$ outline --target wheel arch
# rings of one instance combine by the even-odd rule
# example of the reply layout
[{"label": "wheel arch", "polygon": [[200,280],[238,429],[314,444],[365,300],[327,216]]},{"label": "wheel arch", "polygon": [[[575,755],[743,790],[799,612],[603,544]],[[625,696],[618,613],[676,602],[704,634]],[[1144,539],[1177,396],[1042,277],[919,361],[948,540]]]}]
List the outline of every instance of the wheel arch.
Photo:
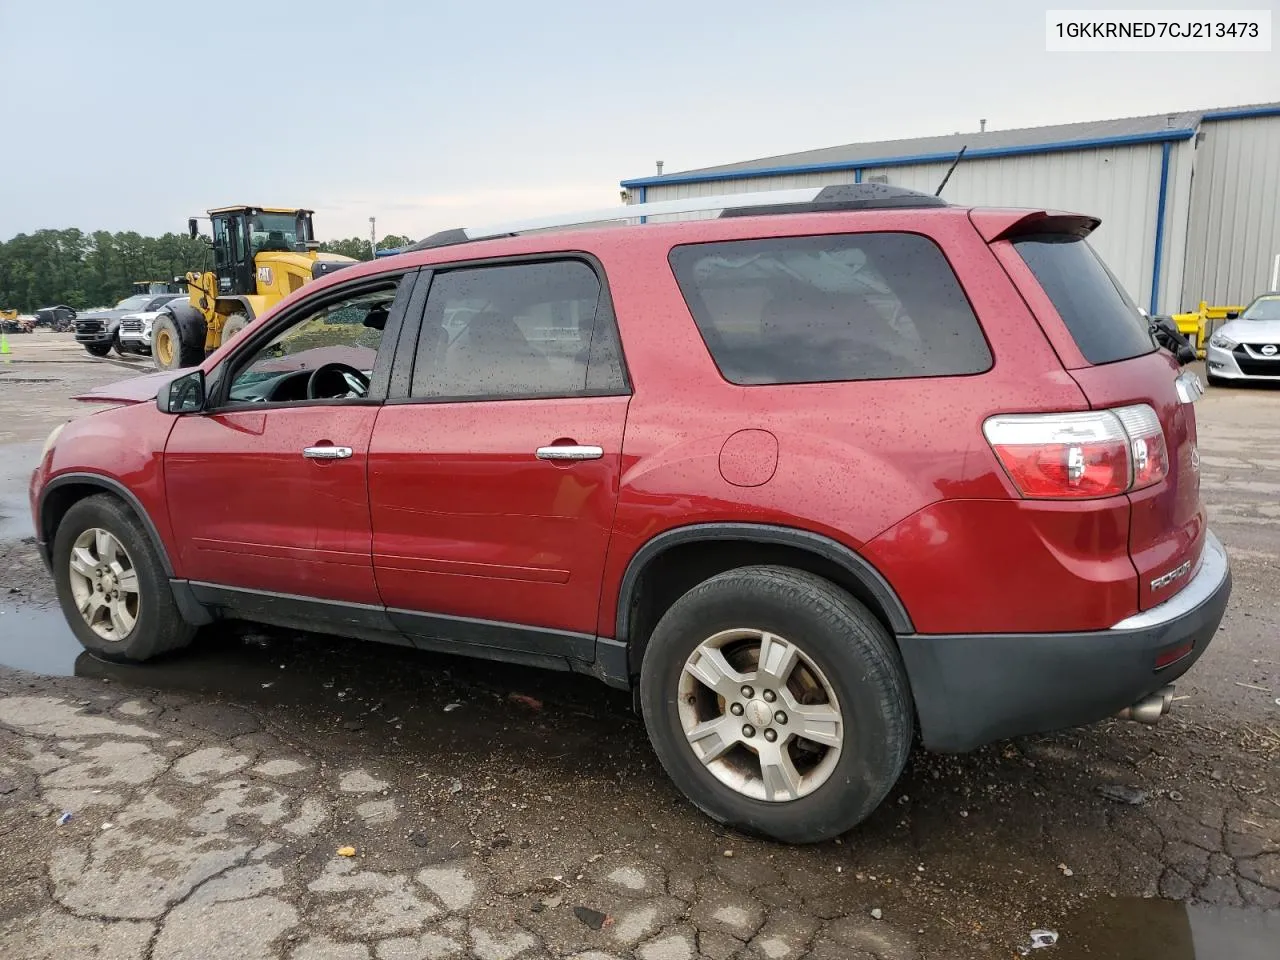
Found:
[{"label": "wheel arch", "polygon": [[858,553],[829,537],[799,528],[751,523],[706,523],[678,527],[656,535],[637,550],[628,563],[620,585],[615,622],[615,642],[626,646],[631,675],[637,674],[647,640],[662,613],[687,590],[711,576],[737,567],[766,563],[788,565],[819,575],[848,591],[874,614],[893,636],[914,633],[914,627],[904,605],[884,576]]},{"label": "wheel arch", "polygon": [[51,553],[53,541],[58,526],[69,510],[77,503],[89,497],[102,493],[110,493],[124,502],[139,520],[155,547],[166,576],[172,579],[175,574],[165,543],[143,505],[133,493],[120,481],[102,474],[84,473],[69,473],[60,475],[49,481],[41,491],[38,506],[38,538]]}]

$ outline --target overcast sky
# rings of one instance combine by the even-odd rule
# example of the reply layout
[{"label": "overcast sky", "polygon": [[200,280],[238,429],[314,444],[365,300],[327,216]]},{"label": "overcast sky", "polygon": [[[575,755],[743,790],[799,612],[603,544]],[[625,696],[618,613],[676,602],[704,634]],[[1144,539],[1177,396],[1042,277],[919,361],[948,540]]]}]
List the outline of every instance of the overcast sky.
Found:
[{"label": "overcast sky", "polygon": [[378,232],[422,236],[437,229],[617,203],[620,179],[649,174],[661,158],[667,172],[824,146],[976,129],[980,116],[997,129],[1280,100],[1280,54],[1051,54],[1044,52],[1044,6],[1022,1],[756,2],[615,3],[500,0],[240,2],[0,0],[0,239],[42,227],[181,232],[188,216],[230,203],[313,207],[321,239],[368,233],[368,217],[376,215]]}]

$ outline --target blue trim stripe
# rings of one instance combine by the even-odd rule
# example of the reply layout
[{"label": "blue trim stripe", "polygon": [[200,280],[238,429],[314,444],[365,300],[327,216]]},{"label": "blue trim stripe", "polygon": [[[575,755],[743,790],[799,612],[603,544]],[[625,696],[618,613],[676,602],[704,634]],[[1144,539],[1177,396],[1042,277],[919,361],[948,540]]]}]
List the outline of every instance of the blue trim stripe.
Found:
[{"label": "blue trim stripe", "polygon": [[1203,114],[1202,121],[1208,122],[1213,121],[1280,116],[1280,106],[1271,106],[1210,111]]},{"label": "blue trim stripe", "polygon": [[[949,163],[955,159],[955,151],[938,153],[774,167],[766,167],[728,171],[679,174],[657,177],[646,177],[622,181],[620,185],[625,188],[675,184],[729,181],[761,177],[863,169],[926,163]],[[966,151],[966,160],[1051,153],[1150,143],[1167,143],[1192,138],[1196,131],[1192,128],[1173,128],[1141,134],[994,148],[980,148]]]},{"label": "blue trim stripe", "polygon": [[1164,230],[1171,147],[1168,141],[1162,144],[1161,169],[1154,245],[1153,274],[1149,306],[1149,312],[1154,315],[1158,313],[1158,302],[1162,265]]}]

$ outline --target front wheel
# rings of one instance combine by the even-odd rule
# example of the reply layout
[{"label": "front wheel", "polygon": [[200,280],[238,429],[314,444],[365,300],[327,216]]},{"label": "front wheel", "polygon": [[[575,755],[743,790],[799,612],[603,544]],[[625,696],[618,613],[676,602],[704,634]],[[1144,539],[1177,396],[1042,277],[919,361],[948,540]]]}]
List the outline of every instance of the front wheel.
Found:
[{"label": "front wheel", "polygon": [[85,348],[88,353],[96,357],[104,357],[108,355],[112,347],[111,341],[106,343],[86,343]]},{"label": "front wheel", "polygon": [[693,803],[717,821],[788,842],[817,842],[847,831],[870,814],[896,782],[907,759],[914,727],[908,683],[891,636],[869,611],[848,594],[822,578],[789,568],[757,565],[730,571],[705,581],[675,602],[656,626],[643,659],[640,692],[647,732],[665,770]]},{"label": "front wheel", "polygon": [[158,554],[146,531],[126,505],[109,494],[98,494],[75,503],[61,520],[53,540],[52,562],[58,598],[65,616],[77,638],[88,651],[101,658],[119,662],[139,662],[189,644],[196,630],[180,615]]}]

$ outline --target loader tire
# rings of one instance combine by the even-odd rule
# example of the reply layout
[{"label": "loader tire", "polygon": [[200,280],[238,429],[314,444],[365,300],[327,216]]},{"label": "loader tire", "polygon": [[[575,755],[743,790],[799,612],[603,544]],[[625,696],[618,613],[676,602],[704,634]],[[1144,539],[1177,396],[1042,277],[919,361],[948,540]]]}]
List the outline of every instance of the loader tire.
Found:
[{"label": "loader tire", "polygon": [[251,323],[250,319],[243,313],[236,313],[228,316],[223,324],[220,340],[220,345],[225,344],[238,334]]},{"label": "loader tire", "polygon": [[157,369],[170,370],[195,366],[202,362],[205,356],[203,335],[198,340],[190,328],[193,324],[179,324],[174,316],[166,313],[156,318],[153,325],[152,344],[152,353]]}]

